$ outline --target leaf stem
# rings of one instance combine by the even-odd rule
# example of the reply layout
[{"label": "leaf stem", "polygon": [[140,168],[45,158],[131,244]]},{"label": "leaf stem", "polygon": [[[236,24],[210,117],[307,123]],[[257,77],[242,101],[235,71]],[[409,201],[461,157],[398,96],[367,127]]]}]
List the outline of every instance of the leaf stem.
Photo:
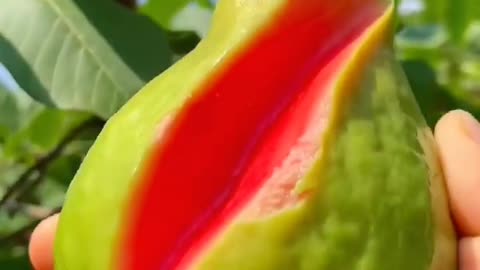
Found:
[{"label": "leaf stem", "polygon": [[[37,162],[23,172],[19,177],[6,191],[0,200],[0,209],[5,207],[12,201],[23,195],[26,192],[32,187],[38,185],[45,177],[45,175],[51,163],[61,156],[63,151],[73,140],[84,132],[84,131],[94,127],[103,127],[104,121],[97,118],[91,118],[70,131],[54,149],[46,155],[38,160]],[[36,175],[33,179],[31,178]]]}]

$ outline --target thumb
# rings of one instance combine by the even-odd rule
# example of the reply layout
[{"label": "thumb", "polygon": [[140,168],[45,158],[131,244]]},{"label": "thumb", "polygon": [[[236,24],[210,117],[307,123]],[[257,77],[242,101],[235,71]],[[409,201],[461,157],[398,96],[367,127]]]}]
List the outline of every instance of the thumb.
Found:
[{"label": "thumb", "polygon": [[436,137],[440,147],[440,152],[446,178],[446,182],[449,193],[451,209],[457,228],[462,236],[471,236],[480,235],[480,196],[478,196],[480,189],[480,124],[469,114],[463,111],[456,110],[446,114],[439,122],[436,127]]},{"label": "thumb", "polygon": [[56,231],[58,219],[58,214],[57,214],[42,221],[35,229],[32,234],[30,241],[29,250],[29,254],[31,261],[33,265],[36,270],[54,270],[54,257],[53,253],[54,247],[54,239]]}]

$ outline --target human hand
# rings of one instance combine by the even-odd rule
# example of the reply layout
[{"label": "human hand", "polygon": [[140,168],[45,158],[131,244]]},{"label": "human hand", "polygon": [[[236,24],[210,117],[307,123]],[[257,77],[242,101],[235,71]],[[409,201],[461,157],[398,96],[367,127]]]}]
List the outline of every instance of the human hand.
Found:
[{"label": "human hand", "polygon": [[[460,238],[459,243],[459,256],[460,270],[480,270],[480,125],[472,116],[462,111],[452,111],[444,116],[437,125],[435,131],[435,136],[440,148],[440,154],[444,169],[452,214]],[[35,230],[32,235],[29,250],[32,262],[36,270],[53,270],[53,242],[58,219],[58,214],[43,221]]]}]

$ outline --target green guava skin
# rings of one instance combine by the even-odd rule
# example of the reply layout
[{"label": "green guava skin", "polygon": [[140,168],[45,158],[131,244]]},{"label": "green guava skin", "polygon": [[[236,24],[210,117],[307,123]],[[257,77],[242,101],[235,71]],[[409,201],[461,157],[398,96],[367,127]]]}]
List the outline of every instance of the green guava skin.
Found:
[{"label": "green guava skin", "polygon": [[337,109],[342,111],[337,124],[329,133],[330,139],[314,170],[303,180],[309,182],[308,189],[315,194],[298,206],[259,220],[235,222],[216,242],[212,250],[207,250],[194,269],[265,270],[330,270],[334,269],[365,270],[456,270],[456,240],[453,227],[448,217],[448,208],[439,166],[435,162],[435,141],[418,107],[409,87],[389,49],[383,49],[369,67],[358,92],[350,97],[352,103],[341,101],[347,105]]},{"label": "green guava skin", "polygon": [[[438,163],[435,143],[388,44],[380,45],[366,68],[356,67],[357,63],[353,59],[335,83],[333,109],[327,133],[321,140],[323,150],[311,171],[300,182],[298,192],[311,191],[312,195],[294,207],[256,220],[236,220],[214,240],[213,245],[201,255],[189,269],[200,270],[314,270],[343,270],[347,269],[370,270],[457,270],[456,253],[456,238],[449,215],[441,168]],[[150,147],[161,135],[169,120],[179,112],[187,99],[216,74],[258,35],[288,0],[224,0],[219,3],[210,33],[193,52],[151,82],[126,104],[107,124],[81,166],[70,187],[60,220],[55,246],[55,270],[117,270],[115,263],[130,193],[138,180],[136,176],[141,165],[147,159]],[[348,68],[362,74],[360,83],[356,86],[348,84]],[[392,9],[384,15],[382,27],[387,27],[393,20]]]},{"label": "green guava skin", "polygon": [[443,175],[432,133],[418,106],[402,70],[396,61],[391,47],[382,37],[391,25],[393,13],[390,9],[363,37],[350,62],[339,75],[333,87],[334,94],[327,132],[323,137],[322,152],[312,170],[298,184],[296,193],[310,192],[310,197],[295,207],[259,219],[234,221],[194,263],[192,269],[201,270],[221,269],[238,270],[250,269],[255,270],[334,270],[338,269],[365,270],[457,270],[456,245],[457,241],[453,225],[450,219]]}]

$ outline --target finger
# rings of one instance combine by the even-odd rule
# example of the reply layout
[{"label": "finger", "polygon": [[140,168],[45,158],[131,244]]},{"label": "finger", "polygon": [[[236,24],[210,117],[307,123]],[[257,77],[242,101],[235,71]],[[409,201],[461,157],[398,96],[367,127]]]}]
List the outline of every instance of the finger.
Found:
[{"label": "finger", "polygon": [[440,148],[440,154],[446,178],[446,183],[449,195],[450,205],[455,222],[459,231],[462,235],[471,236],[480,235],[480,196],[477,195],[480,191],[480,124],[469,114],[460,110],[447,113],[438,123],[435,130],[435,136]]},{"label": "finger", "polygon": [[465,270],[480,270],[480,237],[467,237],[460,240],[459,247],[459,255],[460,269]]},{"label": "finger", "polygon": [[53,252],[55,232],[57,227],[58,215],[53,216],[48,218],[43,221],[37,226],[33,232],[30,240],[29,251],[30,258],[33,265],[36,270],[53,270],[54,268]]}]

